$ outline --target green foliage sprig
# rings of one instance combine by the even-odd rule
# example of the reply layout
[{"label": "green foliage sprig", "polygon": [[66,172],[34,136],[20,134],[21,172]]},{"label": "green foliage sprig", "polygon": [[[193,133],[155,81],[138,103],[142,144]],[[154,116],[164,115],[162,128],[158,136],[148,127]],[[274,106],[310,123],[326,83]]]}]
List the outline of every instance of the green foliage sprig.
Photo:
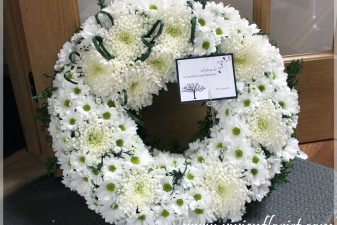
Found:
[{"label": "green foliage sprig", "polygon": [[275,175],[273,179],[271,180],[272,186],[271,185],[271,190],[274,190],[279,186],[283,184],[288,182],[288,176],[291,172],[292,171],[294,166],[294,162],[292,161],[288,161],[290,162],[282,162],[282,166],[281,171],[280,173]]},{"label": "green foliage sprig", "polygon": [[99,9],[103,9],[107,7],[106,2],[105,0],[97,0],[97,5],[101,8]]},{"label": "green foliage sprig", "polygon": [[300,60],[293,60],[286,68],[286,73],[288,74],[287,83],[289,88],[291,88],[291,89],[296,87],[298,83],[298,79],[297,75],[303,70],[303,59],[298,59]]},{"label": "green foliage sprig", "polygon": [[[214,124],[212,116],[211,108],[207,107],[206,112],[204,119],[198,122],[198,130],[193,136],[190,141],[195,141],[199,139],[202,140],[210,137],[210,129]],[[215,123],[219,122],[216,119]]]}]

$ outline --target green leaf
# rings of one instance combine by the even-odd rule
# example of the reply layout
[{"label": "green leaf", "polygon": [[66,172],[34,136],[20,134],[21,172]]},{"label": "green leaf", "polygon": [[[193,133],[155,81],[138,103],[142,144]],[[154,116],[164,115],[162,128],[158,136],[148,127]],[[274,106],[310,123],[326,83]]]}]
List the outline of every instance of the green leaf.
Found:
[{"label": "green leaf", "polygon": [[297,84],[298,84],[298,80],[297,76],[303,69],[303,59],[299,59],[301,60],[294,60],[288,65],[286,69],[286,73],[288,74],[287,83],[289,88],[296,88]]},{"label": "green leaf", "polygon": [[48,176],[53,175],[55,175],[60,168],[58,164],[57,163],[57,159],[54,155],[53,157],[48,158],[47,163],[46,161],[45,166],[47,170],[47,174]]}]

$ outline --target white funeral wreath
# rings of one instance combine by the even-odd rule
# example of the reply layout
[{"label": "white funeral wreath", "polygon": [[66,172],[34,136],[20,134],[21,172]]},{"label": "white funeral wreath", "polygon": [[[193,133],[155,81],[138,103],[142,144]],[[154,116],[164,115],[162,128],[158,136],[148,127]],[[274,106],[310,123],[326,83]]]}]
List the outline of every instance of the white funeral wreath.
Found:
[{"label": "white funeral wreath", "polygon": [[[299,112],[298,93],[288,87],[283,61],[278,49],[270,44],[267,36],[261,34],[256,26],[241,18],[238,11],[221,3],[178,0],[116,0],[109,6],[104,8],[94,16],[88,18],[71,40],[64,44],[55,67],[56,75],[53,85],[54,91],[48,103],[51,117],[49,131],[53,139],[53,147],[64,176],[63,183],[86,199],[89,208],[101,215],[107,222],[117,224],[172,224],[203,223],[222,220],[240,221],[249,202],[262,200],[268,193],[272,185],[272,179],[281,172],[283,165],[293,159],[299,152],[298,141],[293,136]],[[166,87],[167,82],[176,82],[175,58],[214,55],[233,52],[237,82],[238,99],[215,101],[208,105],[216,112],[217,123],[210,129],[210,136],[190,143],[184,155],[155,151],[145,144],[137,133],[137,121],[134,112],[152,104],[152,96]]]}]

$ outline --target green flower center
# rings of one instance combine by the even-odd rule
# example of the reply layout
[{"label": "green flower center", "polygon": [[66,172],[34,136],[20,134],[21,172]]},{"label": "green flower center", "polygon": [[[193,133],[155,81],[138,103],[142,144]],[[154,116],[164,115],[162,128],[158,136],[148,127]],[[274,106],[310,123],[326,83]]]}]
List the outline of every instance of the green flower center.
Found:
[{"label": "green flower center", "polygon": [[194,179],[194,175],[190,173],[187,174],[187,179],[189,180],[193,180]]},{"label": "green flower center", "polygon": [[199,18],[198,21],[198,22],[200,25],[201,26],[205,26],[206,22],[203,18]]},{"label": "green flower center", "polygon": [[87,104],[83,106],[83,110],[87,112],[91,110],[91,106]]},{"label": "green flower center", "polygon": [[71,125],[75,125],[76,121],[76,119],[75,118],[71,118],[69,121],[70,126]]},{"label": "green flower center", "polygon": [[239,136],[241,132],[240,128],[236,127],[232,129],[232,131],[233,135],[238,136]]},{"label": "green flower center", "polygon": [[204,41],[202,44],[202,48],[206,50],[208,50],[210,47],[210,42],[208,41]]},{"label": "green flower center", "polygon": [[81,163],[85,163],[85,159],[86,160],[84,156],[80,156],[79,159],[79,160]]},{"label": "green flower center", "polygon": [[235,152],[235,157],[238,158],[242,158],[243,154],[243,151],[241,149],[237,149]]},{"label": "green flower center", "polygon": [[103,117],[105,120],[109,120],[111,117],[111,113],[109,112],[105,112],[104,114],[103,112]]},{"label": "green flower center", "polygon": [[221,149],[223,149],[223,143],[217,143],[216,148]]},{"label": "green flower center", "polygon": [[250,99],[246,99],[245,101],[244,99],[244,105],[245,107],[249,107],[251,103]]},{"label": "green flower center", "polygon": [[182,34],[182,32],[180,26],[174,25],[170,25],[172,26],[168,26],[165,30],[171,37],[176,38],[181,36]]},{"label": "green flower center", "polygon": [[138,163],[139,165],[140,161],[139,157],[132,157],[131,160],[132,163],[137,165]]},{"label": "green flower center", "polygon": [[201,194],[195,194],[194,197],[195,200],[197,201],[201,200],[202,197]]},{"label": "green flower center", "polygon": [[77,94],[77,95],[81,93],[81,89],[77,87],[73,89],[74,93]]},{"label": "green flower center", "polygon": [[204,158],[201,156],[200,155],[197,159],[197,160],[199,163],[203,163],[204,162]]},{"label": "green flower center", "polygon": [[133,36],[130,33],[126,32],[121,32],[118,36],[118,40],[123,43],[127,45],[131,45],[135,41]]},{"label": "green flower center", "polygon": [[127,130],[126,129],[124,125],[122,124],[118,126],[120,127],[119,128],[123,131]]},{"label": "green flower center", "polygon": [[167,67],[167,61],[166,63],[165,59],[161,58],[153,60],[152,60],[149,62],[154,68],[155,69],[160,72],[165,72],[165,71]]},{"label": "green flower center", "polygon": [[64,106],[68,108],[71,107],[72,104],[70,100],[65,100],[64,102]]},{"label": "green flower center", "polygon": [[95,146],[101,144],[104,138],[104,133],[99,131],[95,131],[91,132],[88,136],[88,140],[87,138],[88,143],[92,146]]},{"label": "green flower center", "polygon": [[268,128],[268,122],[265,118],[261,117],[260,116],[257,120],[257,123],[259,124],[257,124],[260,131],[266,131]]},{"label": "green flower center", "polygon": [[176,203],[178,206],[182,206],[184,203],[183,199],[178,199],[177,198]]},{"label": "green flower center", "polygon": [[263,85],[259,85],[258,88],[261,92],[264,92],[265,90],[265,86]]},{"label": "green flower center", "polygon": [[258,173],[258,169],[254,168],[252,169],[250,170],[252,171],[250,171],[253,176],[256,176]]},{"label": "green flower center", "polygon": [[104,70],[104,68],[99,64],[95,63],[92,67],[92,69],[91,67],[92,73],[93,75],[97,75],[101,74]]},{"label": "green flower center", "polygon": [[216,28],[216,30],[215,30],[217,35],[222,35],[223,33],[221,28]]},{"label": "green flower center", "polygon": [[162,217],[167,218],[170,214],[167,210],[163,210],[161,214]]},{"label": "green flower center", "polygon": [[106,187],[107,191],[112,192],[115,190],[115,184],[114,183],[110,183],[106,185]]},{"label": "green flower center", "polygon": [[88,177],[82,177],[82,179],[83,181],[88,182]]},{"label": "green flower center", "polygon": [[166,192],[168,192],[172,190],[172,186],[168,183],[165,183],[163,186],[163,190]]},{"label": "green flower center", "polygon": [[138,195],[143,195],[145,191],[144,189],[145,189],[144,185],[145,186],[143,182],[139,182],[135,184],[134,192]]},{"label": "green flower center", "polygon": [[157,6],[155,5],[151,5],[150,4],[149,9],[153,10],[157,10]]},{"label": "green flower center", "polygon": [[286,105],[284,101],[279,101],[279,105],[284,109]]},{"label": "green flower center", "polygon": [[115,165],[110,165],[108,169],[110,172],[115,172],[116,168]]},{"label": "green flower center", "polygon": [[142,215],[138,217],[138,220],[144,221],[146,217],[144,216],[146,215]]},{"label": "green flower center", "polygon": [[116,107],[115,103],[113,102],[115,101],[109,100],[107,103],[108,107],[113,108],[111,107]]},{"label": "green flower center", "polygon": [[255,164],[257,164],[260,160],[258,156],[254,156],[252,159],[252,162]]},{"label": "green flower center", "polygon": [[222,196],[223,198],[226,194],[226,187],[222,185],[218,185],[217,189],[216,190],[218,195]]},{"label": "green flower center", "polygon": [[131,82],[130,88],[129,86],[130,91],[134,92],[137,88],[139,84],[138,82],[133,82],[132,84]]},{"label": "green flower center", "polygon": [[122,147],[123,145],[124,144],[122,139],[118,139],[116,142],[116,144],[118,147]]},{"label": "green flower center", "polygon": [[193,211],[195,211],[195,213],[199,215],[204,213],[204,210],[199,208],[197,208]]}]

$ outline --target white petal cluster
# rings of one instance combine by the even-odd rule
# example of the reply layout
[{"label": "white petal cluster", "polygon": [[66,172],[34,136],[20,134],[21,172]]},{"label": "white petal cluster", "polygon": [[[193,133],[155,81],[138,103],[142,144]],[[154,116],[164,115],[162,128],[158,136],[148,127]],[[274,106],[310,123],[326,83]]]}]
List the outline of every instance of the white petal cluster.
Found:
[{"label": "white petal cluster", "polygon": [[[53,147],[64,176],[63,183],[84,197],[89,208],[102,215],[106,222],[113,224],[167,225],[180,224],[203,224],[221,220],[239,221],[244,214],[246,205],[252,201],[260,201],[268,194],[274,177],[281,172],[283,164],[301,155],[294,133],[297,123],[299,109],[297,92],[287,86],[287,75],[278,49],[270,44],[267,36],[259,34],[257,26],[241,18],[238,11],[221,3],[208,2],[204,7],[200,2],[180,0],[116,0],[96,16],[89,17],[70,41],[64,44],[55,67],[57,72],[53,83],[54,93],[48,100],[50,119],[49,131],[53,140]],[[145,145],[137,132],[137,126],[130,112],[138,111],[152,104],[153,95],[166,88],[167,82],[177,82],[175,59],[193,56],[200,56],[233,52],[237,81],[238,98],[207,103],[215,115],[209,137],[190,143],[184,155],[162,152]],[[191,30],[195,24],[195,33]]]}]

